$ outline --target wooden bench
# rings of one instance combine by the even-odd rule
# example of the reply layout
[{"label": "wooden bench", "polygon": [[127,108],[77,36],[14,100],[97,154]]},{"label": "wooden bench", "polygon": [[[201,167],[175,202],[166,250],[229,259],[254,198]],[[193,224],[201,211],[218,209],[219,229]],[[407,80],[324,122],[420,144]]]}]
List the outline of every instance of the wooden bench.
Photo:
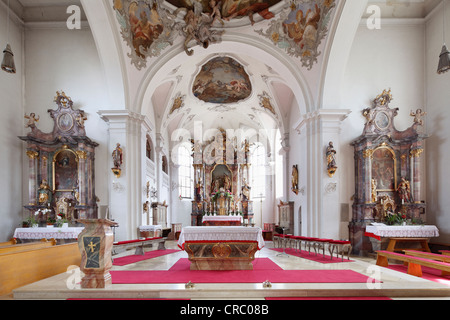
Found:
[{"label": "wooden bench", "polygon": [[396,245],[401,242],[410,242],[417,243],[421,245],[421,249],[414,249],[416,250],[420,250],[428,252],[432,252],[431,251],[428,245],[428,238],[399,238],[395,237],[393,238],[389,238],[389,242],[386,251],[390,251],[392,252],[396,251],[401,252],[408,249],[413,249],[411,248],[398,248]]},{"label": "wooden bench", "polygon": [[113,245],[112,255],[118,254],[120,250],[121,251],[130,249],[135,248],[135,254],[138,255],[144,255],[144,246],[148,245],[152,245],[158,243],[158,250],[165,250],[165,242],[166,238],[160,237],[156,237],[152,238],[140,239],[115,242]]},{"label": "wooden bench", "polygon": [[79,266],[81,262],[81,255],[78,247],[78,243],[71,243],[69,244],[57,245],[49,247],[17,252],[0,254],[0,295],[7,295],[17,288],[58,274],[66,272],[69,266],[74,265]]},{"label": "wooden bench", "polygon": [[444,262],[403,254],[387,251],[377,251],[377,260],[376,265],[384,267],[388,267],[388,259],[393,259],[406,262],[408,265],[408,274],[413,275],[420,277],[422,276],[421,266],[425,266],[447,272],[450,272],[450,264]]},{"label": "wooden bench", "polygon": [[450,256],[450,250],[439,250],[439,253],[440,251],[442,255]]},{"label": "wooden bench", "polygon": [[50,247],[56,245],[56,240],[52,238],[49,242],[47,239],[42,239],[41,241],[31,242],[18,244],[3,246],[0,247],[0,254],[5,253],[10,253],[24,251],[41,248],[48,247]]},{"label": "wooden bench", "polygon": [[[447,263],[450,263],[450,256],[446,255],[431,253],[413,250],[404,250],[405,254],[407,255],[424,258],[428,259],[435,260]],[[442,271],[442,276],[446,276],[450,275],[450,273],[445,271]]]},{"label": "wooden bench", "polygon": [[14,245],[17,244],[17,240],[14,238],[10,239],[9,241],[5,242],[0,242],[0,246]]}]

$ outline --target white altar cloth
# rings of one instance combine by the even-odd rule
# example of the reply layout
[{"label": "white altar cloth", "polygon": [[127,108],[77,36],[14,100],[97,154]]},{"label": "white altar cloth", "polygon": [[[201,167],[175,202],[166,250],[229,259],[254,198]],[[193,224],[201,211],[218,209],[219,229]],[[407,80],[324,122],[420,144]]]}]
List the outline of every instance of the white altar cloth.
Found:
[{"label": "white altar cloth", "polygon": [[162,230],[162,225],[141,225],[140,227],[139,225],[139,230],[142,231],[151,231]]},{"label": "white altar cloth", "polygon": [[417,225],[397,226],[393,226],[378,224],[376,225],[370,225],[366,226],[366,233],[376,235],[374,236],[390,238],[388,237],[400,237],[405,238],[409,237],[414,238],[422,238],[439,237],[439,231],[437,227],[433,225]]},{"label": "white altar cloth", "polygon": [[235,241],[250,242],[257,242],[258,250],[261,250],[265,245],[262,233],[262,229],[258,227],[230,226],[191,226],[189,227],[184,227],[181,232],[178,242],[178,246],[182,249],[184,249],[184,243],[197,241],[198,242],[231,242]]},{"label": "white altar cloth", "polygon": [[228,221],[238,221],[242,223],[243,221],[243,220],[242,216],[230,216],[227,215],[223,216],[203,216],[202,221],[202,222],[209,221],[213,221],[217,222],[217,221],[221,222]]},{"label": "white altar cloth", "polygon": [[39,227],[37,228],[16,228],[14,234],[14,238],[21,239],[44,239],[42,238],[51,239],[77,239],[79,234],[83,231],[84,227],[76,227],[58,228],[54,227],[50,228],[44,227]]}]

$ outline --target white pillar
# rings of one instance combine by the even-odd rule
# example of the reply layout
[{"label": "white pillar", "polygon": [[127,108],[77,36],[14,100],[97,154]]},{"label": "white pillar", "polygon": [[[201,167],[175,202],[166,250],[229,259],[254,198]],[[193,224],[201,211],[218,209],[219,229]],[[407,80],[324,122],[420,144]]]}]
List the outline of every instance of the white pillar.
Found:
[{"label": "white pillar", "polygon": [[107,110],[98,112],[102,119],[109,124],[108,135],[108,166],[113,167],[111,154],[119,142],[123,151],[123,159],[121,175],[117,178],[110,170],[108,179],[109,207],[110,216],[119,225],[116,231],[115,241],[134,239],[138,237],[138,227],[143,223],[142,219],[143,215],[144,191],[146,172],[145,152],[146,148],[146,134],[151,130],[152,126],[146,117],[126,110]]},{"label": "white pillar", "polygon": [[[341,124],[346,118],[351,111],[343,109],[322,109],[303,116],[296,127],[298,133],[306,136],[306,148],[302,152],[307,152],[306,163],[300,166],[306,168],[302,170],[306,177],[306,203],[307,209],[303,223],[306,224],[306,230],[307,236],[338,239],[340,238],[340,197],[339,197],[341,182],[341,178],[340,174],[342,166],[339,153],[340,145],[340,136]],[[326,148],[331,140],[337,153],[337,171],[333,177],[329,177],[327,171]]]}]

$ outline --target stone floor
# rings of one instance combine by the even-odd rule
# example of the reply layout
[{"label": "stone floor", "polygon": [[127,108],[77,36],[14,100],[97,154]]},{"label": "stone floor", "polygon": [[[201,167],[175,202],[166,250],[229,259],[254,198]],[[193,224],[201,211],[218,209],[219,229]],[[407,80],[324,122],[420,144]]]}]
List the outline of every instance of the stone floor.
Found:
[{"label": "stone floor", "polygon": [[[352,262],[323,264],[293,256],[281,255],[277,252],[269,249],[274,246],[272,242],[266,242],[266,247],[256,253],[256,258],[268,257],[282,268],[288,270],[333,269],[331,270],[348,269],[379,279],[383,283],[302,283],[280,284],[274,283],[271,288],[264,288],[262,283],[254,284],[195,284],[194,288],[187,289],[184,283],[176,284],[115,284],[103,289],[80,289],[75,287],[77,272],[70,271],[14,290],[13,294],[2,298],[7,299],[57,299],[80,298],[126,298],[130,299],[149,298],[188,299],[194,300],[213,299],[239,300],[248,299],[258,300],[267,297],[295,297],[386,296],[395,300],[406,299],[450,299],[450,285],[439,283],[412,276],[385,268],[378,268],[375,264],[375,260],[371,258],[351,257]],[[123,266],[114,266],[112,270],[167,270],[181,258],[187,258],[187,254],[180,250],[179,252]],[[166,248],[171,249],[177,248],[176,241],[166,241]],[[133,254],[132,250],[114,257]]]}]

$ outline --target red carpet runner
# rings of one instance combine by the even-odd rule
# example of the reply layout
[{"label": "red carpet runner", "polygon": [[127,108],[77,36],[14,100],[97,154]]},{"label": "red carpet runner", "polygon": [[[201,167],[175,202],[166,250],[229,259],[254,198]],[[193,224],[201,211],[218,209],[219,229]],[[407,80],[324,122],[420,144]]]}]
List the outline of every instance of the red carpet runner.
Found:
[{"label": "red carpet runner", "polygon": [[255,259],[254,264],[254,270],[218,271],[192,271],[188,269],[188,264],[182,259],[168,271],[159,270],[153,271],[132,271],[128,270],[118,271],[110,271],[113,284],[141,284],[174,283],[187,283],[190,281],[194,283],[261,283],[267,280],[273,283],[359,283],[374,282],[369,277],[351,270],[282,270],[277,265],[266,260]]}]

